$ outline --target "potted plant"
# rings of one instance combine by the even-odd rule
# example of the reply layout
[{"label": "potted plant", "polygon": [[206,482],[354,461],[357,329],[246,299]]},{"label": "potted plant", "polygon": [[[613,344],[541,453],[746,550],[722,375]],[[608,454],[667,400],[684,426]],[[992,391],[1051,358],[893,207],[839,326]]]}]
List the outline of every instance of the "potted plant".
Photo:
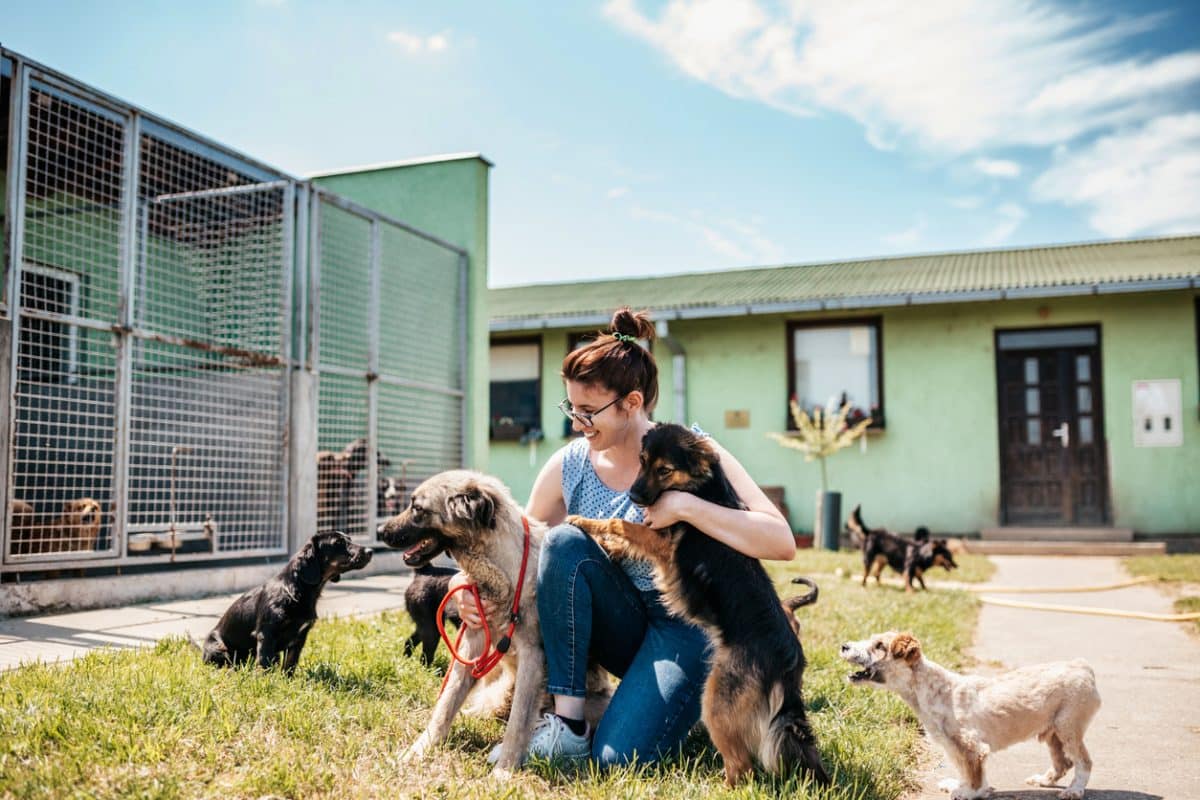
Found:
[{"label": "potted plant", "polygon": [[814,545],[818,542],[827,549],[837,550],[840,531],[840,492],[829,492],[826,462],[828,457],[851,444],[863,434],[872,421],[870,416],[863,417],[852,423],[847,420],[852,408],[846,401],[837,409],[831,404],[826,408],[815,407],[811,416],[792,397],[789,405],[795,431],[767,434],[783,446],[801,451],[807,461],[818,460],[820,464],[820,488],[817,493],[814,521]]}]

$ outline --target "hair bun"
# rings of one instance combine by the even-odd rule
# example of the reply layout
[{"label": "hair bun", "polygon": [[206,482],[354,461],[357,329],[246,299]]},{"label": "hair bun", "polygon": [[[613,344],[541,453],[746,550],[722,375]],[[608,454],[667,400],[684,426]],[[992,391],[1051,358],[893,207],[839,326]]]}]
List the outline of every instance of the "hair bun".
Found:
[{"label": "hair bun", "polygon": [[633,312],[627,305],[618,309],[613,315],[610,326],[611,332],[649,341],[655,337],[655,325],[650,321],[648,311]]}]

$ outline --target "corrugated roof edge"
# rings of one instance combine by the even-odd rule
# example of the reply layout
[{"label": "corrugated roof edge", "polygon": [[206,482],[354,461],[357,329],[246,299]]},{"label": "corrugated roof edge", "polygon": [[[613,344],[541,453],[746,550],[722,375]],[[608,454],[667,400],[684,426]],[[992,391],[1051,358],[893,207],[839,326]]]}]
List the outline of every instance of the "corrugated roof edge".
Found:
[{"label": "corrugated roof edge", "polygon": [[[869,308],[875,307],[973,302],[1096,294],[1111,294],[1200,288],[1200,268],[1198,264],[1195,276],[1106,281],[1061,282],[1035,286],[937,292],[901,292],[886,294],[812,298],[745,304],[696,303],[690,306],[646,306],[659,320],[687,319]],[[1001,248],[831,262],[819,262],[696,273],[677,273],[652,277],[536,284],[494,288],[492,292],[507,292],[567,285],[620,284],[680,277],[699,277],[739,271],[765,271],[787,268],[857,264],[1013,252],[1036,252],[1197,239],[1196,234],[1028,247]],[[610,322],[611,308],[597,311],[577,311],[559,315],[539,313],[493,317],[489,326],[491,331],[498,332],[564,327],[602,326]]]}]

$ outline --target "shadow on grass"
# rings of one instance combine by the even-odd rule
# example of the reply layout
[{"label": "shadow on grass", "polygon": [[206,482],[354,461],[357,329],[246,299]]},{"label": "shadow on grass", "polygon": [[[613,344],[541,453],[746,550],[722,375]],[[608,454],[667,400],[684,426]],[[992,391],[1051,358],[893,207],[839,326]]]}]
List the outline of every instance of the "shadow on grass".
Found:
[{"label": "shadow on grass", "polygon": [[384,681],[353,673],[343,672],[328,664],[321,663],[306,667],[303,674],[305,679],[312,682],[321,684],[333,692],[360,695],[377,696],[383,694],[388,687]]}]

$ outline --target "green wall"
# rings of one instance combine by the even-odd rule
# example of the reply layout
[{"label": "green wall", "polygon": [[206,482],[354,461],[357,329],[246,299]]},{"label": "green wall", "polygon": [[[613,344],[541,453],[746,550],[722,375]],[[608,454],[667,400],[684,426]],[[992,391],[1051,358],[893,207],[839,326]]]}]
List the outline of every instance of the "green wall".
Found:
[{"label": "green wall", "polygon": [[468,398],[479,398],[468,403],[467,466],[488,470],[488,339],[487,290],[488,202],[489,161],[477,156],[440,160],[318,176],[312,182],[363,205],[434,235],[467,251],[469,257],[468,344]]},{"label": "green wall", "polygon": [[[786,324],[794,319],[882,317],[884,392],[887,428],[828,460],[830,488],[842,491],[845,510],[862,502],[867,522],[909,531],[921,523],[941,532],[970,533],[999,524],[1000,484],[994,337],[995,329],[1099,323],[1101,330],[1103,382],[1113,524],[1149,534],[1200,533],[1200,492],[1194,487],[1200,471],[1200,428],[1194,293],[1180,292],[884,308],[849,314],[755,316],[670,322],[671,332],[686,348],[688,415],[737,456],[761,485],[783,484],[794,529],[811,531],[814,495],[819,486],[819,466],[769,440],[765,433],[784,429],[787,368]],[[566,347],[566,331],[551,331],[543,337],[543,418],[548,438],[537,447],[536,466],[530,467],[528,448],[508,443],[492,443],[491,469],[509,484],[519,499],[527,496],[536,470],[563,441],[556,403],[563,393],[557,371]],[[1184,446],[1179,448],[1133,448],[1130,383],[1147,378],[1182,378]],[[671,419],[670,352],[658,347],[662,393],[656,419]],[[750,428],[725,429],[725,410],[749,410]]]}]

